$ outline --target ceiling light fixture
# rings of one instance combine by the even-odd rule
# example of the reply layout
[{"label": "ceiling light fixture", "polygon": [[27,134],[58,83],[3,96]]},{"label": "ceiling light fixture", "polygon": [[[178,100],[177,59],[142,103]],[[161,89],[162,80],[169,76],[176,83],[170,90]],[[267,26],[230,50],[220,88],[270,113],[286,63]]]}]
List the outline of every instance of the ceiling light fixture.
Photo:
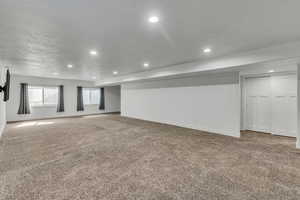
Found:
[{"label": "ceiling light fixture", "polygon": [[269,73],[273,73],[275,71],[273,70],[269,70]]},{"label": "ceiling light fixture", "polygon": [[99,53],[95,50],[91,50],[90,53],[90,55],[95,56]]},{"label": "ceiling light fixture", "polygon": [[152,16],[147,20],[151,23],[158,23],[159,22],[159,18],[156,16]]},{"label": "ceiling light fixture", "polygon": [[142,65],[146,68],[150,67],[149,66],[149,63],[145,63]]},{"label": "ceiling light fixture", "polygon": [[69,68],[73,68],[73,65],[72,64],[68,64],[67,67]]},{"label": "ceiling light fixture", "polygon": [[113,74],[116,75],[118,74],[118,71],[113,71]]},{"label": "ceiling light fixture", "polygon": [[210,48],[206,48],[202,50],[204,51],[202,52],[206,53],[210,53],[212,50]]}]

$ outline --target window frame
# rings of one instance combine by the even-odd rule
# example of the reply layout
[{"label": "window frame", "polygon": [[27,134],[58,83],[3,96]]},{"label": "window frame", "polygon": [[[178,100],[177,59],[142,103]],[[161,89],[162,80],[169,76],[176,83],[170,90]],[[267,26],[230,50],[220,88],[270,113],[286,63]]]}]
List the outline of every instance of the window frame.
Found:
[{"label": "window frame", "polygon": [[86,104],[84,101],[84,96],[83,98],[83,102],[84,106],[92,106],[99,105],[100,103],[101,96],[100,89],[101,88],[89,87],[84,87],[83,90],[82,95],[84,92],[84,90],[88,90],[89,92],[89,102],[91,102],[92,97],[91,99],[92,93],[90,92],[94,90],[95,91],[99,90],[98,93],[99,91],[99,96],[98,103],[90,103]]},{"label": "window frame", "polygon": [[28,88],[28,95],[29,95],[29,90],[32,88],[41,88],[42,90],[42,100],[41,104],[31,104],[30,101],[30,96],[27,97],[29,98],[29,103],[30,107],[57,107],[58,102],[58,98],[57,97],[57,102],[52,104],[45,104],[45,88],[52,89],[57,89],[57,95],[59,95],[59,90],[58,86],[41,85],[29,85]]}]

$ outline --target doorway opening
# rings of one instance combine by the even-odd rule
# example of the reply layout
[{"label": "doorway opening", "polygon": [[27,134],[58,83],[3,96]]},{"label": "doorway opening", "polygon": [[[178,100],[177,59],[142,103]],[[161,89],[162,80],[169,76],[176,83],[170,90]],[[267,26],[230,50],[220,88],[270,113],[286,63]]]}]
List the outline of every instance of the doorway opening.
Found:
[{"label": "doorway opening", "polygon": [[297,136],[297,73],[274,73],[274,74],[250,76],[245,76],[241,77],[241,99],[242,97],[241,127],[242,133],[246,131],[248,133],[252,132],[256,134],[258,133],[275,135],[280,136],[284,136],[296,138]]}]

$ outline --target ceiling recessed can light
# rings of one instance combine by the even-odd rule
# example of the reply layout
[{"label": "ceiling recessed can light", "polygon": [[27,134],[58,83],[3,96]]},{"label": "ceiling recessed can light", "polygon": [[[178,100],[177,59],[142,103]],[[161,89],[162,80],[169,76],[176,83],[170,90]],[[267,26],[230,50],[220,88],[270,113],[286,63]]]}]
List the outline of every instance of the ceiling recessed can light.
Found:
[{"label": "ceiling recessed can light", "polygon": [[90,55],[95,56],[99,53],[95,50],[90,50]]},{"label": "ceiling recessed can light", "polygon": [[73,65],[72,64],[68,64],[67,67],[69,68],[73,68]]},{"label": "ceiling recessed can light", "polygon": [[146,68],[149,67],[149,63],[145,63],[142,65]]},{"label": "ceiling recessed can light", "polygon": [[206,48],[202,50],[204,51],[202,52],[206,53],[210,53],[212,50],[210,48]]},{"label": "ceiling recessed can light", "polygon": [[113,74],[116,75],[118,74],[118,71],[113,71]]},{"label": "ceiling recessed can light", "polygon": [[159,21],[159,17],[155,16],[150,16],[152,17],[149,17],[148,21],[151,23],[158,23]]},{"label": "ceiling recessed can light", "polygon": [[276,72],[273,70],[269,70],[269,74],[270,73]]}]

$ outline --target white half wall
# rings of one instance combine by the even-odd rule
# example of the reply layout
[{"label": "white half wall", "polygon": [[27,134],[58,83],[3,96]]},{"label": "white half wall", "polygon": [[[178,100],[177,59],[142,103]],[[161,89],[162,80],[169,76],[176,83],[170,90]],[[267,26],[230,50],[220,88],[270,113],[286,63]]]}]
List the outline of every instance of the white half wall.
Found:
[{"label": "white half wall", "polygon": [[240,97],[239,74],[234,71],[229,73],[209,74],[193,77],[164,80],[145,82],[129,83],[121,85],[121,112],[122,116],[169,124],[189,128],[236,137],[240,137]]},{"label": "white half wall", "polygon": [[[3,92],[1,92],[0,95],[0,139],[1,137],[1,136],[5,127],[6,123],[6,108],[5,104],[6,104],[3,100]],[[3,86],[5,82],[5,70],[4,68],[0,66],[0,85]]]},{"label": "white half wall", "polygon": [[[98,105],[85,105],[85,110],[81,112],[77,112],[76,108],[77,106],[77,86],[88,87],[95,87],[94,83],[89,81],[68,80],[60,79],[43,78],[14,75],[11,78],[11,89],[10,100],[7,104],[7,112],[6,116],[8,121],[19,121],[37,119],[53,118],[60,117],[73,116],[95,114],[114,112],[120,112],[120,87],[118,86],[105,87],[105,110],[101,112],[98,108]],[[64,85],[64,96],[65,112],[61,113],[56,113],[56,106],[40,107],[31,107],[31,114],[27,115],[18,115],[17,112],[19,107],[20,95],[20,83],[28,83],[29,85],[46,86],[53,86]]]}]

